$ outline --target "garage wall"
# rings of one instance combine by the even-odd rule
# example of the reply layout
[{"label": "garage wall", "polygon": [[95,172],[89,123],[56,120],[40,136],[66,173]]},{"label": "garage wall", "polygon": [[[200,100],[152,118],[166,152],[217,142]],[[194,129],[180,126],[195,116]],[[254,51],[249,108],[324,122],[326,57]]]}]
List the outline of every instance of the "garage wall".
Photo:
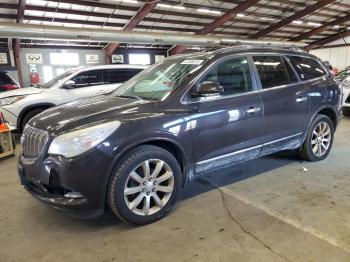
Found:
[{"label": "garage wall", "polygon": [[312,50],[311,49],[310,53],[322,59],[323,60],[329,61],[332,65],[336,67],[340,70],[344,69],[345,67],[350,66],[350,47],[337,47],[335,48],[328,48]]},{"label": "garage wall", "polygon": [[[78,49],[68,49],[70,50],[54,49],[22,48],[20,55],[22,71],[23,76],[24,80],[24,87],[30,86],[30,67],[26,60],[26,54],[42,54],[43,62],[42,64],[36,64],[37,73],[39,74],[40,78],[40,83],[44,83],[44,74],[43,67],[47,65],[51,65],[50,58],[50,53],[78,53],[79,57],[80,66],[84,66],[87,65],[85,55],[90,54],[99,56],[99,64],[104,64],[104,50]],[[62,68],[69,68],[73,66],[59,66]],[[53,76],[57,76],[55,70],[53,70]]]}]

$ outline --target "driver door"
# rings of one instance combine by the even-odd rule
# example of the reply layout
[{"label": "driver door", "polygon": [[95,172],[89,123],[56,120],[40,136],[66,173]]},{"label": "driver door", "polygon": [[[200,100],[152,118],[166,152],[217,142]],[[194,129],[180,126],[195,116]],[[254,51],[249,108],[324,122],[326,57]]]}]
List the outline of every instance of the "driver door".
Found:
[{"label": "driver door", "polygon": [[246,57],[236,57],[226,59],[215,64],[198,82],[195,88],[198,90],[202,82],[214,82],[221,85],[224,89],[224,93],[219,96],[203,98],[203,97],[189,99],[189,104],[195,112],[191,115],[193,148],[193,154],[195,165],[195,172],[199,173],[230,165],[242,161],[253,159],[259,156],[261,148],[263,136],[263,105],[252,77],[250,66]]}]

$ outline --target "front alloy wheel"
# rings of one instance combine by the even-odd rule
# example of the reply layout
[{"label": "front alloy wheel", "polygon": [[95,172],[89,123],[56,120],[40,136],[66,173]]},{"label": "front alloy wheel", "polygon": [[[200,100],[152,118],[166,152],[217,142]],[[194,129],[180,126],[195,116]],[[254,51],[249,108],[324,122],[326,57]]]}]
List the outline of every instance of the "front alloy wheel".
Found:
[{"label": "front alloy wheel", "polygon": [[170,210],[176,201],[182,184],[181,180],[182,176],[180,167],[176,158],[168,151],[162,148],[151,145],[142,145],[128,152],[121,160],[114,173],[111,178],[108,189],[108,204],[112,212],[124,221],[130,223],[140,225],[151,223],[164,217]]},{"label": "front alloy wheel", "polygon": [[173,172],[169,165],[163,161],[158,159],[151,159],[143,162],[130,173],[124,188],[124,199],[129,209],[135,214],[143,216],[151,215],[162,209],[168,202],[172,194],[174,187],[174,179]]}]

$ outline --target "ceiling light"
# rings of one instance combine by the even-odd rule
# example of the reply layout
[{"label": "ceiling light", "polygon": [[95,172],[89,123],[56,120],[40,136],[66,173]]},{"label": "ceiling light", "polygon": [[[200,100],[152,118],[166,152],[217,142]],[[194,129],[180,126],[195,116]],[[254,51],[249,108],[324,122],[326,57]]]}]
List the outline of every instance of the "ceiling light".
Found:
[{"label": "ceiling light", "polygon": [[334,27],[333,25],[333,28],[338,29],[341,27],[339,25],[335,25]]},{"label": "ceiling light", "polygon": [[204,13],[208,13],[212,14],[221,15],[221,11],[213,10],[206,9],[200,8],[196,10],[198,11],[196,12]]},{"label": "ceiling light", "polygon": [[138,4],[138,1],[136,0],[120,0],[123,2],[127,3]]},{"label": "ceiling light", "polygon": [[237,17],[244,17],[245,15],[241,13],[237,14]]},{"label": "ceiling light", "polygon": [[303,21],[299,20],[295,20],[291,23],[295,24],[300,25],[298,24],[303,24]]},{"label": "ceiling light", "polygon": [[261,17],[261,20],[270,21],[275,21],[275,19],[273,18],[265,17]]},{"label": "ceiling light", "polygon": [[186,7],[178,5],[174,5],[166,4],[159,3],[158,5],[157,3],[157,6],[163,8],[172,9],[185,10],[186,8]]},{"label": "ceiling light", "polygon": [[321,23],[313,22],[308,22],[307,24],[311,26],[316,26],[317,27],[323,25]]}]

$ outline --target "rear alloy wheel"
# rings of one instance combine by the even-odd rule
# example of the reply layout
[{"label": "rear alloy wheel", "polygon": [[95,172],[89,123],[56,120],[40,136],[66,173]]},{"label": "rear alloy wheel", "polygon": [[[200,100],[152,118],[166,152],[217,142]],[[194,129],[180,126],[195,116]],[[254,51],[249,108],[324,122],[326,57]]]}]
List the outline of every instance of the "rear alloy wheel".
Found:
[{"label": "rear alloy wheel", "polygon": [[162,148],[150,145],[143,145],[134,149],[125,155],[122,159],[111,179],[108,190],[108,204],[114,214],[126,222],[133,224],[141,225],[151,223],[160,219],[166,215],[175,203],[179,194],[181,187],[181,172],[178,161],[171,153]]},{"label": "rear alloy wheel", "polygon": [[319,161],[325,159],[328,155],[331,149],[333,142],[334,131],[334,127],[333,123],[328,116],[322,115],[317,115],[312,122],[303,145],[299,152],[300,157],[308,161]]}]

